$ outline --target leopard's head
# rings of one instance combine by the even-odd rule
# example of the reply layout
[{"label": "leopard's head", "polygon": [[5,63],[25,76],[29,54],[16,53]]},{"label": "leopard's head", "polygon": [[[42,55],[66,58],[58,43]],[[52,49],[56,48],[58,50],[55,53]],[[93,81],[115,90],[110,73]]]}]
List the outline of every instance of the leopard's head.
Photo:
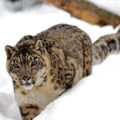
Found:
[{"label": "leopard's head", "polygon": [[42,40],[33,41],[32,39],[30,40],[21,40],[15,47],[9,46],[7,45],[5,48],[7,55],[7,70],[11,77],[13,81],[16,86],[21,87],[24,89],[29,90],[36,86],[40,86],[43,82],[49,71],[50,65],[49,58],[48,54],[41,41]]}]

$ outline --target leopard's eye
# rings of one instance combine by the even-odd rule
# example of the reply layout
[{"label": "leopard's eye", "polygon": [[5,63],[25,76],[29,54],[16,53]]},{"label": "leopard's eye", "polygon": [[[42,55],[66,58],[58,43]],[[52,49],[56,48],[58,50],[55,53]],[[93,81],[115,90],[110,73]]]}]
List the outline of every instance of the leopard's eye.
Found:
[{"label": "leopard's eye", "polygon": [[38,63],[38,61],[34,60],[31,64],[32,67],[37,65]]},{"label": "leopard's eye", "polygon": [[39,65],[38,64],[39,59],[36,57],[34,57],[34,59],[31,64],[32,67],[37,66],[35,65]]},{"label": "leopard's eye", "polygon": [[19,69],[21,67],[17,64],[15,63],[14,62],[13,67]]}]

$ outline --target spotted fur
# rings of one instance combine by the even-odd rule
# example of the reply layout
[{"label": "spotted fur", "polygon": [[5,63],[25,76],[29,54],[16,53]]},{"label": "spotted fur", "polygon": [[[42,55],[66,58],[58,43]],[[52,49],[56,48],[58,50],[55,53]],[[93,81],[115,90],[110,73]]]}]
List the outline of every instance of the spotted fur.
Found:
[{"label": "spotted fur", "polygon": [[116,53],[120,51],[120,33],[118,30],[118,33],[104,36],[99,38],[93,45],[93,64],[98,64],[102,62],[106,59],[109,54]]},{"label": "spotted fur", "polygon": [[120,47],[120,34],[118,33],[111,35],[105,36],[101,38],[92,45],[92,43],[88,35],[82,30],[75,26],[64,24],[58,24],[34,36],[28,35],[23,37],[14,47],[10,46],[6,46],[7,60],[7,68],[8,72],[12,78],[14,86],[15,94],[17,102],[20,108],[21,114],[24,120],[31,120],[39,114],[50,102],[54,100],[63,93],[67,90],[73,87],[78,81],[87,76],[91,74],[92,66],[97,63],[102,62],[106,58],[108,54],[115,51],[119,51]]},{"label": "spotted fur", "polygon": [[36,105],[35,105],[27,104],[29,105],[25,104],[27,105],[20,106],[20,110],[23,118],[23,120],[32,120],[33,118],[33,116],[37,116],[41,111],[41,109]]}]

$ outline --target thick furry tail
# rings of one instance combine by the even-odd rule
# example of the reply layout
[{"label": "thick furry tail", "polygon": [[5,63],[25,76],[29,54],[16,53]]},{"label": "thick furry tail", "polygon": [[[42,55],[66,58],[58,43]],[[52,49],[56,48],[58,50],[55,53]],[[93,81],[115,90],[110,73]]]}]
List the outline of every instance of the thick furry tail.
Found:
[{"label": "thick furry tail", "polygon": [[106,59],[109,54],[114,53],[120,52],[120,28],[116,34],[107,35],[99,38],[93,45],[93,65],[98,64],[102,62]]}]

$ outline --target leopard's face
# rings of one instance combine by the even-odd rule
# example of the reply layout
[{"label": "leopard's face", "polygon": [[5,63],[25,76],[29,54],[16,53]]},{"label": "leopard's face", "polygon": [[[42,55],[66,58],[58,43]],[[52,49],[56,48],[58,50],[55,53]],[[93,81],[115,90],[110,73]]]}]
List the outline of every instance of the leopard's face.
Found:
[{"label": "leopard's face", "polygon": [[6,46],[7,58],[7,68],[8,72],[10,75],[13,81],[16,85],[21,87],[27,90],[29,90],[33,88],[35,86],[40,86],[44,80],[49,70],[49,60],[46,54],[41,52],[34,48],[31,49],[26,47],[21,47],[23,48],[17,49],[15,48],[10,46]]}]

